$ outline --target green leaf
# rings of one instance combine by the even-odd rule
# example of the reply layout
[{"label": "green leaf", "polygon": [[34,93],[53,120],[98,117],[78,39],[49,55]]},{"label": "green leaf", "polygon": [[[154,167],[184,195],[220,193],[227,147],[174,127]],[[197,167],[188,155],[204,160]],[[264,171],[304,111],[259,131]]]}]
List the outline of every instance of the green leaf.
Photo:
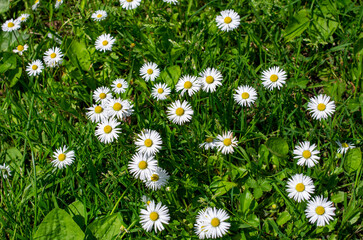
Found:
[{"label": "green leaf", "polygon": [[281,226],[291,219],[291,214],[290,216],[289,212],[285,211],[281,213],[278,218],[277,221],[276,221],[279,226]]},{"label": "green leaf", "polygon": [[289,81],[287,81],[287,86],[288,88],[292,88],[296,86],[302,89],[305,89],[307,84],[309,83],[309,79],[301,78],[297,79],[292,79]]},{"label": "green leaf", "polygon": [[39,226],[36,232],[33,237],[36,240],[50,240],[48,239],[57,240],[84,240],[85,235],[78,225],[73,221],[71,216],[63,209],[55,208],[47,215]]},{"label": "green leaf", "polygon": [[120,213],[115,213],[113,215],[97,219],[92,223],[89,225],[88,229],[92,234],[94,238],[99,239],[114,239],[120,232],[120,227],[123,226],[123,221],[121,216]]},{"label": "green leaf", "polygon": [[21,163],[23,156],[23,155],[17,148],[13,147],[6,150],[6,154],[5,161],[14,169],[18,169],[20,165],[21,167]]},{"label": "green leaf", "polygon": [[250,191],[246,189],[240,197],[240,207],[239,209],[243,214],[247,214],[248,210],[249,210],[251,205],[254,200],[254,199]]},{"label": "green leaf", "polygon": [[70,59],[72,63],[76,64],[76,66],[80,67],[82,70],[87,71],[89,70],[91,64],[91,60],[90,55],[86,47],[86,44],[83,42],[79,42],[75,40],[73,40],[68,51],[67,50],[67,54]]},{"label": "green leaf", "polygon": [[273,137],[267,140],[266,145],[269,151],[273,154],[279,157],[284,157],[288,154],[289,150],[288,144],[287,143],[284,139],[276,137]]},{"label": "green leaf", "polygon": [[10,70],[9,76],[10,81],[11,79],[10,83],[10,87],[12,87],[17,83],[20,78],[22,74],[22,69],[21,67],[19,68],[15,69],[11,71]]},{"label": "green leaf", "polygon": [[344,201],[344,197],[345,193],[343,191],[339,191],[339,192],[335,194],[331,197],[331,201],[335,203],[340,203]]},{"label": "green leaf", "polygon": [[307,28],[309,25],[309,11],[304,9],[300,11],[296,14],[296,15],[291,18],[285,30],[285,33],[284,37],[286,41],[290,41],[296,37],[301,35]]},{"label": "green leaf", "polygon": [[360,148],[352,148],[354,149],[349,149],[346,155],[346,157],[344,163],[344,168],[348,173],[352,173],[354,171],[358,170],[361,165],[362,158],[362,154]]},{"label": "green leaf", "polygon": [[234,187],[238,186],[237,185],[236,183],[232,182],[225,181],[221,180],[217,180],[213,182],[212,183],[210,186],[211,190],[215,193],[214,194],[213,198],[215,198],[219,196],[221,196],[225,194]]},{"label": "green leaf", "polygon": [[7,0],[0,0],[0,13],[3,13],[9,10],[9,2],[11,1]]},{"label": "green leaf", "polygon": [[0,73],[4,73],[9,70],[12,69],[16,69],[17,63],[16,59],[16,55],[14,54],[9,54],[7,53],[2,56],[3,58],[1,62],[0,69]]},{"label": "green leaf", "polygon": [[175,66],[168,67],[165,71],[161,72],[160,76],[164,81],[167,85],[171,86],[175,86],[178,80],[181,75],[181,70],[179,66],[177,65],[173,65]]},{"label": "green leaf", "polygon": [[85,214],[86,216],[85,208],[82,202],[77,200],[69,205],[67,210],[70,215],[77,224],[81,227],[83,227],[85,223]]}]

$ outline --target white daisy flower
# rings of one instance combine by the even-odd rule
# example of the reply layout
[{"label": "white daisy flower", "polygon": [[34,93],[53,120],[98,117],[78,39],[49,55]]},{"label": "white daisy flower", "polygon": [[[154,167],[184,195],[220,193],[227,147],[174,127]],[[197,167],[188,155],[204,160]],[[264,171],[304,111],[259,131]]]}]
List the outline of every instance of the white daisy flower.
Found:
[{"label": "white daisy flower", "polygon": [[58,168],[61,169],[64,167],[68,167],[67,166],[72,164],[75,158],[74,150],[68,151],[68,148],[65,146],[63,146],[63,148],[61,147],[55,151],[55,152],[53,156],[54,160],[52,162],[53,166]]},{"label": "white daisy flower", "polygon": [[313,223],[317,222],[317,226],[324,226],[329,223],[330,220],[334,220],[332,216],[335,216],[334,210],[337,208],[333,207],[333,203],[331,201],[327,201],[327,198],[323,198],[323,196],[316,196],[316,197],[309,201],[307,207],[305,211],[307,218],[309,218],[309,222],[313,224]]},{"label": "white daisy flower", "polygon": [[16,49],[13,50],[14,53],[19,53],[19,55],[22,55],[24,51],[26,51],[28,49],[28,45],[26,44],[24,45],[18,45]]},{"label": "white daisy flower", "polygon": [[149,204],[146,207],[146,211],[145,209],[141,209],[140,213],[140,217],[141,221],[140,222],[143,228],[144,229],[149,232],[154,228],[155,232],[161,231],[165,229],[164,228],[163,224],[169,224],[170,218],[169,211],[167,207],[162,205],[160,202],[156,205],[154,200],[151,200]]},{"label": "white daisy flower", "polygon": [[293,198],[295,201],[300,202],[304,200],[308,200],[313,192],[314,194],[315,187],[311,178],[302,174],[296,174],[290,178],[287,183],[287,188],[288,196],[289,198]]},{"label": "white daisy flower", "polygon": [[136,143],[138,152],[143,153],[149,155],[153,155],[160,151],[162,143],[162,140],[160,135],[157,131],[153,130],[145,129],[144,131],[139,134],[138,133],[137,140],[134,142]]},{"label": "white daisy flower", "polygon": [[206,229],[206,224],[205,222],[207,221],[205,212],[207,212],[203,210],[200,210],[196,218],[196,222],[194,225],[194,227],[196,235],[198,235],[199,239],[205,239],[209,237],[209,234]]},{"label": "white daisy flower", "polygon": [[115,80],[114,80],[112,84],[112,89],[115,93],[120,94],[125,92],[128,87],[128,83],[123,79],[119,78]]},{"label": "white daisy flower", "polygon": [[140,69],[140,74],[142,78],[146,81],[153,81],[159,76],[160,72],[160,71],[157,64],[152,62],[147,62],[149,63],[145,63]]},{"label": "white daisy flower", "polygon": [[155,191],[168,184],[168,181],[170,177],[168,173],[163,169],[159,167],[156,168],[156,169],[148,173],[145,180],[144,181],[146,185],[146,187],[151,189]]},{"label": "white daisy flower", "polygon": [[97,38],[95,43],[95,47],[97,50],[105,52],[106,51],[112,51],[112,46],[116,40],[116,39],[109,34],[102,34]]},{"label": "white daisy flower", "polygon": [[151,94],[153,97],[154,98],[158,100],[163,100],[167,99],[167,98],[171,92],[171,90],[166,84],[162,83],[156,83],[152,89],[152,93]]},{"label": "white daisy flower", "polygon": [[99,141],[107,144],[112,142],[118,138],[118,135],[121,131],[121,129],[116,127],[122,124],[118,122],[114,119],[112,118],[110,119],[98,124],[97,127],[95,134],[98,137]]},{"label": "white daisy flower", "polygon": [[200,216],[197,216],[197,225],[200,225],[200,229],[204,230],[199,233],[199,237],[216,238],[222,237],[222,236],[226,234],[230,227],[230,223],[225,221],[229,219],[229,217],[228,213],[224,210],[222,209],[218,209],[214,207],[215,208],[209,208],[204,212],[199,212]]},{"label": "white daisy flower", "polygon": [[115,99],[112,98],[105,104],[106,108],[106,112],[109,117],[116,118],[120,120],[124,120],[127,117],[131,116],[133,112],[133,106],[129,101],[120,99],[121,98]]},{"label": "white daisy flower", "polygon": [[257,98],[257,93],[255,89],[249,86],[245,85],[241,86],[239,86],[236,90],[236,94],[234,94],[234,98],[237,103],[243,107],[245,106],[249,107],[254,103]]},{"label": "white daisy flower", "polygon": [[132,160],[128,165],[129,170],[131,175],[137,179],[144,180],[146,180],[149,175],[151,172],[156,170],[158,163],[156,159],[155,159],[153,155],[149,155],[140,153],[136,153],[132,158]]},{"label": "white daisy flower", "polygon": [[86,114],[91,121],[94,122],[102,122],[108,119],[108,117],[107,113],[103,104],[95,104],[91,107],[87,108],[88,112]]},{"label": "white daisy flower", "polygon": [[342,142],[339,141],[335,142],[339,145],[339,149],[336,151],[341,154],[345,154],[349,149],[352,149],[356,147],[351,143],[345,142],[340,143]]},{"label": "white daisy flower", "polygon": [[22,22],[26,22],[30,15],[25,13],[23,14],[21,14],[16,20],[20,22],[21,23]]},{"label": "white daisy flower", "polygon": [[298,160],[297,164],[301,166],[307,165],[310,168],[314,166],[318,161],[320,158],[320,157],[316,155],[320,153],[317,149],[316,151],[316,145],[314,144],[313,143],[310,147],[310,142],[306,141],[304,142],[300,142],[299,145],[296,146],[293,152],[294,156],[295,159],[299,159]]},{"label": "white daisy flower", "polygon": [[140,5],[141,1],[142,0],[120,0],[120,3],[121,7],[127,10],[134,9],[138,7]]},{"label": "white daisy flower", "polygon": [[45,53],[43,59],[45,63],[48,67],[55,67],[61,64],[63,60],[63,55],[60,48],[56,47],[55,47],[48,49]]},{"label": "white daisy flower", "polygon": [[40,74],[44,68],[43,64],[40,60],[36,60],[34,61],[29,64],[28,65],[26,69],[26,72],[27,70],[29,76],[35,76]]},{"label": "white daisy flower", "polygon": [[223,31],[228,31],[226,32],[236,29],[240,24],[240,16],[233,10],[223,10],[216,18],[217,26]]},{"label": "white daisy flower", "polygon": [[17,20],[9,19],[11,20],[8,20],[4,23],[2,25],[2,30],[5,32],[9,32],[17,30],[20,28],[20,22]]},{"label": "white daisy flower", "polygon": [[141,201],[145,203],[145,207],[146,206],[150,204],[152,199],[151,200],[148,196],[144,195],[143,195],[141,199]]},{"label": "white daisy flower", "polygon": [[286,81],[287,77],[287,75],[285,71],[281,69],[277,66],[276,66],[263,71],[262,74],[262,83],[266,89],[267,88],[268,90],[272,90],[275,88],[280,89]]},{"label": "white daisy flower", "polygon": [[5,179],[7,179],[10,175],[11,177],[11,171],[9,165],[8,167],[5,163],[2,165],[0,165],[0,175]]},{"label": "white daisy flower", "polygon": [[36,10],[36,9],[38,6],[40,1],[39,0],[35,0],[34,4],[32,6],[32,10]]},{"label": "white daisy flower", "polygon": [[178,3],[178,0],[162,0],[165,2],[170,4],[174,4],[174,5]]},{"label": "white daisy flower", "polygon": [[227,131],[229,132],[225,132],[221,135],[219,135],[217,136],[216,147],[219,149],[217,150],[223,153],[221,154],[229,154],[234,152],[234,147],[237,147],[238,143],[238,142],[235,136],[234,138],[233,135],[232,131]]},{"label": "white daisy flower", "polygon": [[63,0],[56,0],[55,9],[58,9],[63,2]]},{"label": "white daisy flower", "polygon": [[182,125],[183,123],[188,122],[192,119],[193,111],[189,103],[185,101],[182,102],[182,103],[178,100],[177,100],[169,106],[167,110],[168,118],[171,121],[176,124]]},{"label": "white daisy flower", "polygon": [[93,94],[93,98],[96,102],[100,102],[104,104],[105,104],[109,101],[108,100],[112,99],[112,94],[109,88],[105,87],[100,87],[96,89]]},{"label": "white daisy flower", "polygon": [[221,73],[216,69],[212,68],[208,68],[199,74],[200,76],[198,79],[202,87],[202,90],[208,92],[215,92],[215,91],[217,87],[222,85],[221,81],[223,80],[223,77]]},{"label": "white daisy flower", "polygon": [[94,21],[100,21],[105,19],[106,17],[107,19],[107,12],[103,10],[98,10],[92,14],[91,17]]},{"label": "white daisy flower", "polygon": [[188,92],[189,96],[191,96],[195,93],[199,91],[201,86],[199,82],[195,76],[185,75],[181,77],[176,85],[176,87],[177,91],[181,91],[181,95],[183,96],[185,92]]},{"label": "white daisy flower", "polygon": [[198,146],[201,146],[199,147],[206,149],[204,150],[213,149],[215,146],[216,148],[216,140],[214,138],[210,137],[206,137],[205,142],[204,142]]},{"label": "white daisy flower", "polygon": [[310,98],[310,102],[308,104],[308,110],[310,110],[310,113],[314,119],[320,120],[322,119],[326,119],[332,115],[335,111],[335,105],[334,101],[330,101],[330,97],[322,94],[315,97]]}]

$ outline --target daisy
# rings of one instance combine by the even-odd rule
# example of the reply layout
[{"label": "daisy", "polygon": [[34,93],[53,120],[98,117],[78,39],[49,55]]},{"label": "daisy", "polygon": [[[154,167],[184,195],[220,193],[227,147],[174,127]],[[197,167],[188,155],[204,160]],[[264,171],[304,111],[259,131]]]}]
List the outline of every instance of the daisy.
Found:
[{"label": "daisy", "polygon": [[17,20],[9,19],[11,20],[8,20],[4,23],[2,25],[2,30],[6,32],[9,32],[17,30],[20,28],[20,22]]},{"label": "daisy", "polygon": [[134,9],[138,7],[140,5],[141,1],[142,0],[120,0],[120,4],[122,7],[123,8],[127,10]]},{"label": "daisy", "polygon": [[48,67],[55,67],[62,63],[63,59],[63,55],[60,48],[56,47],[55,47],[48,49],[45,53],[43,59],[45,63]]},{"label": "daisy", "polygon": [[229,132],[225,132],[221,135],[219,135],[217,136],[216,147],[219,149],[217,150],[222,152],[222,154],[229,154],[234,152],[234,147],[237,147],[238,143],[236,137],[233,137],[233,135],[232,131],[227,131]]},{"label": "daisy", "polygon": [[63,2],[63,0],[56,0],[55,9],[58,9]]},{"label": "daisy", "polygon": [[221,81],[223,80],[223,77],[221,73],[216,69],[212,68],[208,68],[199,74],[200,76],[198,79],[202,87],[202,90],[208,92],[215,92],[216,88],[217,87],[222,85]]},{"label": "daisy", "polygon": [[330,220],[334,220],[332,216],[335,216],[334,210],[336,209],[331,201],[327,201],[327,198],[323,198],[323,196],[316,196],[316,197],[309,201],[307,207],[305,211],[307,218],[309,218],[309,223],[313,223],[317,222],[317,226],[324,226],[329,223]]},{"label": "daisy", "polygon": [[129,101],[120,99],[121,98],[115,99],[111,98],[106,104],[106,112],[108,116],[114,118],[114,117],[119,119],[122,120],[129,116],[131,116],[133,112],[133,106]]},{"label": "daisy", "polygon": [[39,75],[42,71],[44,67],[43,68],[43,64],[40,60],[36,60],[34,61],[27,66],[26,71],[27,71],[29,76],[34,76]]},{"label": "daisy", "polygon": [[190,104],[188,102],[184,101],[182,103],[178,100],[177,100],[169,106],[167,110],[168,118],[171,121],[176,124],[182,125],[183,123],[188,122],[192,119],[193,111],[191,108]]},{"label": "daisy", "polygon": [[225,10],[221,12],[219,16],[216,17],[217,26],[223,31],[227,31],[227,32],[237,28],[240,24],[240,16],[233,10]]},{"label": "daisy", "polygon": [[104,20],[107,16],[107,12],[103,10],[98,10],[92,14],[91,17],[94,21],[99,21]]},{"label": "daisy", "polygon": [[335,105],[334,101],[330,101],[330,97],[326,95],[317,95],[319,96],[310,98],[310,102],[308,104],[308,109],[312,115],[313,118],[318,120],[325,119],[326,119],[332,115],[335,111]]},{"label": "daisy", "polygon": [[204,210],[200,210],[196,218],[196,222],[194,225],[195,232],[199,237],[199,239],[203,239],[208,238],[209,235],[206,229],[206,225],[208,224],[204,223],[207,221],[205,212]]},{"label": "daisy", "polygon": [[291,177],[288,181],[287,186],[287,190],[289,198],[293,198],[295,201],[300,202],[304,200],[308,200],[310,197],[310,195],[314,193],[315,187],[311,178],[302,174],[295,174],[295,175]]},{"label": "daisy", "polygon": [[254,103],[257,98],[257,93],[255,89],[249,86],[245,85],[241,86],[236,89],[236,94],[234,94],[234,98],[237,103],[243,107],[245,106],[249,107]]},{"label": "daisy", "polygon": [[286,81],[287,77],[287,75],[285,71],[281,69],[277,66],[276,66],[263,71],[262,74],[262,83],[266,89],[271,90],[275,88],[280,89]]},{"label": "daisy", "polygon": [[61,38],[57,37],[58,36],[51,34],[53,33],[48,33],[47,36],[48,38],[52,39],[57,43],[61,45],[62,43],[62,42]]},{"label": "daisy", "polygon": [[119,93],[124,93],[128,87],[128,83],[123,79],[117,79],[113,81],[112,86],[112,90],[116,93],[121,94]]},{"label": "daisy", "polygon": [[114,119],[112,118],[110,119],[98,124],[95,134],[101,142],[106,143],[110,143],[117,139],[121,129],[116,127],[122,124],[118,122]]},{"label": "daisy", "polygon": [[147,177],[151,172],[156,170],[158,162],[157,161],[154,157],[153,155],[148,155],[140,153],[136,153],[132,158],[132,160],[129,164],[128,167],[131,174],[132,175],[137,179],[144,180],[146,180]]},{"label": "daisy", "polygon": [[145,180],[144,181],[146,185],[146,187],[151,189],[155,191],[168,184],[168,181],[170,177],[168,173],[163,169],[159,167],[156,168],[156,169],[148,173]]},{"label": "daisy", "polygon": [[[226,234],[230,226],[230,222],[226,222],[229,218],[229,217],[228,213],[224,210],[222,209],[218,209],[214,207],[215,208],[208,208],[204,213],[203,211],[198,214],[203,214],[199,216],[197,216],[197,224],[201,226],[200,229],[202,229],[207,238],[217,238],[221,237]],[[201,234],[198,235],[201,236]],[[204,227],[202,228],[203,225]]]},{"label": "daisy", "polygon": [[94,122],[102,122],[106,120],[107,120],[108,116],[105,110],[105,108],[103,104],[95,104],[91,107],[87,108],[88,112],[86,114],[91,121]]},{"label": "daisy", "polygon": [[147,62],[149,63],[146,63],[141,67],[140,72],[141,77],[146,81],[153,81],[159,76],[160,72],[160,71],[157,64],[152,62]]},{"label": "daisy", "polygon": [[178,0],[162,0],[165,2],[171,4],[177,4],[178,2]]},{"label": "daisy", "polygon": [[141,199],[141,201],[145,203],[145,206],[149,205],[151,203],[151,199],[145,195],[143,195]]},{"label": "daisy", "polygon": [[9,165],[8,167],[5,163],[2,165],[0,165],[0,175],[5,179],[7,179],[10,175],[11,177],[11,171]]},{"label": "daisy", "polygon": [[102,34],[97,38],[95,43],[95,47],[97,50],[105,52],[106,51],[112,51],[112,46],[116,40],[116,39],[109,34]]},{"label": "daisy", "polygon": [[141,209],[140,214],[141,221],[140,222],[142,225],[143,229],[144,229],[149,232],[154,228],[155,232],[164,230],[164,228],[163,224],[169,224],[170,218],[169,211],[167,207],[162,205],[160,202],[156,205],[153,199],[146,207],[146,211],[145,209]]},{"label": "daisy", "polygon": [[93,94],[93,98],[96,102],[100,102],[104,104],[106,104],[112,97],[112,95],[110,89],[106,87],[100,87],[96,89]]},{"label": "daisy", "polygon": [[205,150],[212,149],[215,147],[216,147],[216,140],[211,137],[206,137],[205,142],[203,142],[203,143],[199,145],[202,149],[204,146]]},{"label": "daisy", "polygon": [[28,19],[30,15],[28,14],[21,14],[17,19],[17,21],[21,22],[19,23],[27,21],[27,19]]},{"label": "daisy", "polygon": [[299,145],[296,146],[293,152],[295,156],[294,157],[295,159],[299,159],[298,160],[297,164],[301,166],[307,165],[309,168],[314,166],[318,161],[320,158],[320,157],[316,155],[320,153],[317,149],[316,151],[316,145],[314,144],[313,143],[310,147],[310,142],[306,141],[304,142],[300,142]]},{"label": "daisy", "polygon": [[14,53],[19,53],[19,55],[22,55],[24,51],[26,51],[28,49],[28,45],[26,44],[24,45],[18,45],[16,49],[13,50]]},{"label": "daisy", "polygon": [[181,95],[183,96],[185,92],[188,92],[189,96],[193,96],[192,95],[200,90],[200,84],[196,77],[194,76],[186,75],[182,77],[181,77],[176,85],[176,87],[177,91],[181,91]]},{"label": "daisy", "polygon": [[351,143],[345,142],[341,143],[340,141],[335,142],[339,145],[338,153],[343,154],[344,154],[350,149],[352,149],[356,147]]},{"label": "daisy", "polygon": [[153,130],[146,129],[138,135],[136,140],[135,143],[137,147],[138,152],[143,153],[149,155],[153,155],[160,151],[161,147],[162,141],[160,134],[157,131]]},{"label": "daisy", "polygon": [[156,83],[152,89],[152,93],[151,94],[155,99],[159,100],[163,100],[167,99],[167,97],[171,92],[171,90],[166,84],[162,83],[158,83],[157,85]]},{"label": "daisy", "polygon": [[37,8],[39,4],[39,0],[35,0],[34,4],[32,6],[32,10],[36,10],[36,8]]},{"label": "daisy", "polygon": [[61,169],[64,167],[68,167],[67,166],[72,164],[74,160],[75,156],[74,152],[73,150],[69,151],[68,152],[68,148],[65,146],[63,146],[63,148],[61,147],[55,151],[55,152],[53,156],[54,160],[52,162],[53,166],[58,168]]}]

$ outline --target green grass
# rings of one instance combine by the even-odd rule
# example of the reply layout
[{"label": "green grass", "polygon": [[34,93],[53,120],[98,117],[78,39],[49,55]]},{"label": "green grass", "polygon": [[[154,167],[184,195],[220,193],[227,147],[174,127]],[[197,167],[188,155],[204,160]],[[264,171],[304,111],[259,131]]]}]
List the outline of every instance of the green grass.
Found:
[{"label": "green grass", "polygon": [[[362,146],[362,116],[363,100],[362,63],[363,41],[362,25],[363,7],[351,0],[327,1],[266,1],[216,1],[182,0],[175,6],[159,1],[144,0],[136,10],[124,11],[117,1],[65,1],[59,10],[54,9],[54,1],[42,1],[37,11],[31,11],[31,2],[11,1],[9,10],[1,14],[1,22],[17,17],[24,11],[32,15],[17,34],[0,33],[0,164],[6,163],[11,168],[12,176],[5,180],[0,178],[0,239],[32,239],[47,214],[56,208],[65,209],[85,234],[91,240],[103,217],[109,217],[106,223],[115,223],[109,228],[116,232],[111,239],[198,239],[193,228],[198,211],[209,206],[225,209],[230,215],[231,229],[223,239],[362,239],[362,200],[363,190],[361,161],[356,169],[349,170],[346,157],[337,154],[337,140],[352,142],[358,148]],[[85,111],[92,103],[92,91],[99,86],[108,86],[118,77],[125,78],[131,85],[122,97],[133,101],[135,113],[122,126],[122,132],[116,142],[106,145],[98,141],[94,134],[96,125],[87,120]],[[134,138],[144,127],[158,131],[163,138],[163,147],[156,157],[160,165],[170,173],[169,188],[153,192],[129,174],[127,165],[135,151]],[[313,177],[316,195],[322,195],[334,203],[336,216],[330,224],[322,227],[310,224],[304,213],[307,203],[298,203],[287,197],[286,180],[297,172]],[[173,87],[180,76],[186,74],[196,75],[207,67],[216,67],[223,73],[223,85],[214,93],[199,92],[191,97],[180,97]],[[144,194],[168,206],[171,220],[164,231],[156,234],[144,231],[139,222],[139,213],[143,205],[141,198]],[[157,102],[149,96],[153,82],[145,82],[139,75],[139,69],[146,60],[158,63],[162,73],[156,82],[166,82],[173,90],[169,100]],[[60,46],[65,56],[62,66],[52,69],[46,68],[40,77],[28,77],[25,68],[30,59],[42,59],[45,51],[52,46]],[[198,145],[209,135],[215,136],[226,130],[232,130],[240,142],[234,154],[225,156],[215,151],[203,151]],[[336,113],[328,119],[321,121],[313,120],[307,110],[309,98],[321,93],[329,95],[336,103]],[[320,163],[310,169],[296,165],[292,152],[299,141],[310,141],[317,144],[320,154]],[[167,119],[166,107],[176,99],[186,99],[192,106],[194,114],[191,122],[182,126],[174,125]],[[263,70],[276,65],[282,67],[288,74],[287,84],[280,90],[267,91],[261,83],[260,77]],[[214,18],[224,9],[234,9],[241,17],[241,24],[238,29],[228,33],[219,31]],[[254,107],[242,108],[234,102],[233,97],[236,87],[246,83],[257,89],[258,98]],[[76,152],[76,162],[66,169],[56,170],[51,163],[53,152],[65,144]],[[265,143],[272,137],[280,137],[287,142],[290,151],[286,157],[279,157],[271,153]],[[112,51],[104,53],[95,50],[94,42],[101,33],[109,33],[117,39]],[[105,21],[94,23],[89,16],[97,9],[105,9],[109,15]],[[19,42],[31,46],[23,57],[12,52]],[[46,36],[50,33],[62,38],[62,46]],[[118,231],[122,224],[129,232]]]}]

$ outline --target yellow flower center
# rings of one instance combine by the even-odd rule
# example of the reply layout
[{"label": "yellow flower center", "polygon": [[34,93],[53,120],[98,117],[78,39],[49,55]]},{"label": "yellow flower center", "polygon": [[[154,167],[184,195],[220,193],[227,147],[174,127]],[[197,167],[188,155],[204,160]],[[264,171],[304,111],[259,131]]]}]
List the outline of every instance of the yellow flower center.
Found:
[{"label": "yellow flower center", "polygon": [[36,4],[40,1],[38,0],[36,0],[35,3]]},{"label": "yellow flower center", "polygon": [[99,113],[103,112],[103,108],[100,106],[96,106],[94,111],[96,112],[94,113]]},{"label": "yellow flower center", "polygon": [[250,95],[248,94],[250,93],[245,92],[243,93],[242,94],[242,99],[248,99]]},{"label": "yellow flower center", "polygon": [[56,53],[54,53],[50,54],[51,59],[52,58],[55,58],[56,57]]},{"label": "yellow flower center", "polygon": [[277,207],[277,205],[276,204],[272,204],[271,208],[272,207],[274,209],[278,208]]},{"label": "yellow flower center", "polygon": [[311,156],[311,152],[309,150],[305,150],[304,152],[303,150],[302,156],[306,159],[310,158]]},{"label": "yellow flower center", "polygon": [[103,47],[104,46],[108,45],[108,41],[106,40],[105,39],[102,43]]},{"label": "yellow flower center", "polygon": [[220,220],[217,218],[213,218],[211,221],[211,225],[214,227],[218,227],[220,224]]},{"label": "yellow flower center", "polygon": [[305,190],[305,187],[303,183],[298,183],[295,188],[298,192],[301,192]]},{"label": "yellow flower center", "polygon": [[324,207],[320,206],[318,206],[318,208],[317,206],[315,210],[318,215],[322,215],[326,212],[325,211]]},{"label": "yellow flower center", "polygon": [[37,70],[38,68],[38,66],[37,65],[33,65],[32,68],[33,70]]},{"label": "yellow flower center", "polygon": [[21,45],[18,45],[17,48],[18,51],[23,51],[24,49],[25,48]]},{"label": "yellow flower center", "polygon": [[165,91],[161,88],[160,88],[156,91],[160,94],[161,94]]},{"label": "yellow flower center", "polygon": [[97,18],[101,18],[102,16],[102,14],[99,14],[98,13]]},{"label": "yellow flower center", "polygon": [[272,82],[276,82],[278,80],[278,76],[276,74],[272,74],[270,77],[270,81]]},{"label": "yellow flower center", "polygon": [[225,18],[224,17],[224,21],[227,25],[228,24],[232,22],[232,18],[228,16]]},{"label": "yellow flower center", "polygon": [[113,109],[116,111],[120,111],[122,109],[122,105],[120,103],[116,103],[113,105]]},{"label": "yellow flower center", "polygon": [[153,70],[152,69],[148,69],[147,72],[149,75],[153,74]]},{"label": "yellow flower center", "polygon": [[226,138],[225,140],[224,138],[223,144],[226,146],[230,146],[232,143],[230,138]]},{"label": "yellow flower center", "polygon": [[21,21],[24,21],[25,19],[25,17],[23,17],[22,16]]},{"label": "yellow flower center", "polygon": [[209,137],[208,138],[207,137],[205,141],[209,143],[213,142],[213,138]]},{"label": "yellow flower center", "polygon": [[186,81],[184,84],[184,88],[186,89],[190,89],[192,87],[192,83],[190,81]]},{"label": "yellow flower center", "polygon": [[66,157],[66,155],[62,153],[58,156],[58,160],[60,161],[64,161]]},{"label": "yellow flower center", "polygon": [[100,99],[105,99],[106,98],[106,94],[104,93],[102,93],[99,95]]},{"label": "yellow flower center", "polygon": [[[159,214],[157,212],[153,212],[151,213],[150,214],[150,219],[153,221],[157,221],[155,220],[159,219]],[[129,1],[131,0],[126,0]]]},{"label": "yellow flower center", "polygon": [[214,78],[211,76],[207,76],[206,78],[206,82],[209,84],[213,83],[214,82]]},{"label": "yellow flower center", "polygon": [[122,86],[121,82],[120,84],[119,82],[116,86],[118,87],[116,88],[121,88]]},{"label": "yellow flower center", "polygon": [[56,1],[61,2],[63,0],[58,0]]},{"label": "yellow flower center", "polygon": [[112,131],[112,127],[108,125],[104,127],[104,132],[108,134]]},{"label": "yellow flower center", "polygon": [[158,181],[159,180],[159,176],[157,174],[153,174],[151,177],[151,181]]},{"label": "yellow flower center", "polygon": [[153,141],[151,139],[147,139],[144,141],[144,145],[147,147],[151,147],[153,145]]},{"label": "yellow flower center", "polygon": [[9,29],[10,28],[14,27],[14,23],[13,22],[9,22],[8,25]]},{"label": "yellow flower center", "polygon": [[326,109],[326,105],[322,103],[320,103],[319,105],[318,103],[317,109],[320,111],[324,111]]},{"label": "yellow flower center", "polygon": [[348,148],[350,146],[346,143],[342,143],[342,147],[344,148]]},{"label": "yellow flower center", "polygon": [[135,43],[131,43],[130,46],[132,48],[136,46],[136,44]]},{"label": "yellow flower center", "polygon": [[150,201],[145,202],[147,203],[148,206],[151,202],[152,201]]},{"label": "yellow flower center", "polygon": [[182,116],[184,113],[184,109],[182,108],[177,108],[175,113],[176,113],[177,116]]},{"label": "yellow flower center", "polygon": [[138,165],[139,168],[142,169],[146,169],[148,165],[146,161],[142,160],[144,161],[140,161]]}]

